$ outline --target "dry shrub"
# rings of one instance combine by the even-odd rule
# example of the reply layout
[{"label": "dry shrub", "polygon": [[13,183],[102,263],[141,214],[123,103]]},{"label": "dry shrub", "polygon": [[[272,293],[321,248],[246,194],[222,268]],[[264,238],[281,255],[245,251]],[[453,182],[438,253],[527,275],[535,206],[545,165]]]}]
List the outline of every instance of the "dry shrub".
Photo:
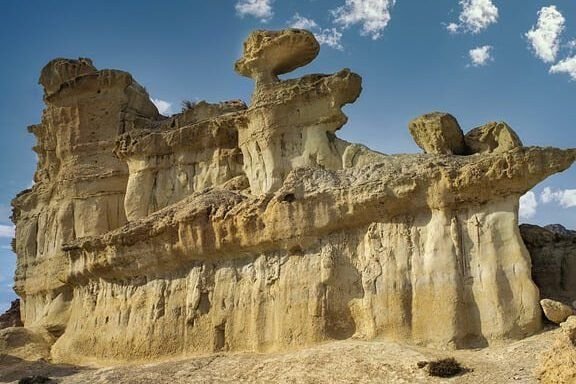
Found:
[{"label": "dry shrub", "polygon": [[468,369],[463,367],[453,358],[447,358],[429,362],[427,365],[428,374],[431,376],[446,378],[452,377],[468,372]]}]

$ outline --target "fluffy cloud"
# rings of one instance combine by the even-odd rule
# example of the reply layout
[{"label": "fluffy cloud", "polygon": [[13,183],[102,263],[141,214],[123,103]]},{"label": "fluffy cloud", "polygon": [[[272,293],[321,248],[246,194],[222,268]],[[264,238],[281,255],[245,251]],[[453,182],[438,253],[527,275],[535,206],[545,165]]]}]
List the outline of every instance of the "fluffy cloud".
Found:
[{"label": "fluffy cloud", "polygon": [[528,219],[533,217],[536,213],[536,211],[538,204],[535,193],[531,191],[529,191],[520,198],[519,205],[519,214],[520,218],[524,219]]},{"label": "fluffy cloud", "polygon": [[303,17],[297,13],[293,16],[293,18],[287,23],[293,28],[311,30],[318,28],[319,28],[318,24],[313,20],[305,17]]},{"label": "fluffy cloud", "polygon": [[552,66],[548,72],[556,74],[559,73],[564,73],[569,74],[572,80],[576,80],[576,56],[573,56],[560,61],[556,64]]},{"label": "fluffy cloud", "polygon": [[311,31],[315,36],[319,43],[339,50],[343,50],[343,47],[341,43],[342,33],[335,28],[331,28],[323,29],[312,19],[300,16],[298,13],[288,22],[292,28],[305,29]]},{"label": "fluffy cloud", "polygon": [[172,103],[159,99],[157,99],[151,98],[151,100],[158,110],[162,115],[168,115],[172,114]]},{"label": "fluffy cloud", "polygon": [[320,44],[326,45],[332,48],[334,48],[339,50],[343,50],[343,47],[341,43],[342,33],[335,28],[330,28],[328,29],[323,29],[319,32],[315,32],[315,35]]},{"label": "fluffy cloud", "polygon": [[248,15],[259,19],[263,22],[269,21],[273,16],[273,10],[271,4],[273,0],[241,0],[236,3],[235,8],[239,16],[243,17]]},{"label": "fluffy cloud", "polygon": [[473,66],[482,66],[486,65],[493,60],[492,53],[492,46],[486,45],[487,46],[478,47],[473,49],[469,51],[469,55]]},{"label": "fluffy cloud", "polygon": [[14,226],[10,225],[8,225],[0,224],[0,238],[13,238],[15,235],[15,230]]},{"label": "fluffy cloud", "polygon": [[381,34],[388,24],[391,18],[390,11],[395,4],[395,0],[346,0],[344,5],[333,10],[331,12],[335,19],[334,22],[342,27],[347,28],[356,24],[362,24],[361,35],[370,35],[372,39],[377,39],[381,37]]},{"label": "fluffy cloud", "polygon": [[446,27],[451,33],[464,32],[478,33],[484,30],[489,26],[498,21],[499,13],[498,8],[493,4],[491,0],[461,0],[460,3],[462,10],[459,16],[459,24],[453,23],[449,23]]},{"label": "fluffy cloud", "polygon": [[556,203],[565,208],[576,207],[576,189],[554,190],[546,186],[542,192],[540,198],[543,204],[547,204],[552,203]]},{"label": "fluffy cloud", "polygon": [[555,6],[542,7],[538,13],[538,19],[537,24],[530,29],[525,35],[528,40],[535,55],[543,61],[547,63],[551,63],[555,61],[560,47],[560,37],[564,29],[565,19],[561,13],[557,10]]}]

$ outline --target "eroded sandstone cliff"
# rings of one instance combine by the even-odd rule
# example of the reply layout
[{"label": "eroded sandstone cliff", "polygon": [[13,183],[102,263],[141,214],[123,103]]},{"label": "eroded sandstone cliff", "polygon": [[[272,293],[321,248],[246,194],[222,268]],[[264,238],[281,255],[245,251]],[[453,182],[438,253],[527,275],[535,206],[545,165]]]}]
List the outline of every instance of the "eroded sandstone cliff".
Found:
[{"label": "eroded sandstone cliff", "polygon": [[562,302],[567,305],[573,306],[576,302],[576,232],[568,230],[560,225],[541,227],[534,225],[522,224],[520,228],[521,234],[531,256],[532,262],[532,277],[539,288],[542,299],[552,299]]},{"label": "eroded sandstone cliff", "polygon": [[125,72],[95,69],[89,59],[52,61],[41,73],[47,107],[41,124],[31,129],[37,135],[39,160],[35,186],[13,200],[18,260],[16,280],[25,326],[47,328],[56,339],[51,355],[58,360],[128,360],[223,350],[271,351],[332,339],[385,337],[428,345],[459,347],[481,346],[497,340],[524,337],[540,329],[539,292],[531,279],[531,261],[518,230],[518,197],[549,175],[565,170],[576,160],[576,149],[525,147],[505,123],[492,123],[464,134],[453,116],[437,113],[425,115],[411,123],[410,130],[426,154],[384,155],[335,137],[347,119],[340,108],[356,100],[361,91],[361,77],[345,69],[333,75],[311,75],[284,81],[277,76],[313,61],[320,48],[313,35],[303,30],[256,31],[246,40],[243,57],[236,64],[236,71],[255,80],[255,90],[249,107],[237,102],[197,106],[170,118],[160,116],[143,89]]}]

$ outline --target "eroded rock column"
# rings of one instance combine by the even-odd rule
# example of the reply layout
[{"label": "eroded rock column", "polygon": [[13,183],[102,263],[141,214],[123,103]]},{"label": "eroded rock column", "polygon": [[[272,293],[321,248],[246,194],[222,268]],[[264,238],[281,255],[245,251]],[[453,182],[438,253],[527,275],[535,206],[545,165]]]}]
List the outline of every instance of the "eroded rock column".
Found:
[{"label": "eroded rock column", "polygon": [[38,325],[43,326],[57,334],[62,332],[67,321],[68,305],[72,295],[71,289],[67,284],[68,260],[62,249],[62,244],[76,239],[105,233],[126,223],[124,208],[124,197],[128,176],[127,165],[115,157],[112,152],[117,134],[130,129],[136,120],[157,117],[158,113],[143,87],[137,84],[128,73],[114,70],[97,70],[88,59],[71,60],[55,59],[45,66],[41,74],[40,83],[44,88],[44,100],[46,104],[41,123],[28,128],[36,136],[38,143],[34,148],[39,159],[33,188],[22,193],[13,201],[16,232],[15,252],[19,255],[15,279],[15,289],[22,299],[22,313],[25,326]]},{"label": "eroded rock column", "polygon": [[290,29],[281,31],[254,31],[244,43],[244,56],[236,62],[235,69],[239,74],[255,79],[255,88],[251,104],[247,112],[247,126],[239,131],[239,145],[244,156],[244,170],[248,177],[252,194],[268,193],[278,189],[289,172],[297,167],[308,166],[319,166],[334,170],[342,169],[342,156],[344,149],[341,142],[335,138],[335,132],[348,121],[341,109],[343,105],[354,102],[361,92],[361,77],[346,69],[332,75],[308,75],[301,78],[283,81],[278,79],[278,75],[287,73],[312,61],[318,54],[319,44],[311,33],[303,30]]}]

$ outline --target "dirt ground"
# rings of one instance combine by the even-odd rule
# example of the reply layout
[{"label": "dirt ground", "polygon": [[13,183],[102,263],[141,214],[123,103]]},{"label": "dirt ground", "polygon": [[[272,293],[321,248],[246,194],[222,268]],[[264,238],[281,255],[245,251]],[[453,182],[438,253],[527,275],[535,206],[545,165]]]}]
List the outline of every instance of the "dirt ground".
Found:
[{"label": "dirt ground", "polygon": [[[559,330],[551,329],[526,339],[505,345],[476,350],[443,351],[383,341],[366,341],[350,340],[327,343],[295,351],[270,354],[224,353],[215,355],[141,364],[136,364],[101,368],[54,365],[44,361],[29,362],[5,355],[0,357],[0,382],[17,383],[20,378],[33,375],[49,376],[56,383],[77,384],[124,383],[128,384],[191,383],[292,383],[305,384],[328,383],[332,384],[357,383],[466,383],[475,384],[538,383],[533,372],[542,352],[549,348]],[[444,379],[430,377],[425,370],[417,367],[417,362],[433,360],[452,356],[470,371],[454,378]]]}]

